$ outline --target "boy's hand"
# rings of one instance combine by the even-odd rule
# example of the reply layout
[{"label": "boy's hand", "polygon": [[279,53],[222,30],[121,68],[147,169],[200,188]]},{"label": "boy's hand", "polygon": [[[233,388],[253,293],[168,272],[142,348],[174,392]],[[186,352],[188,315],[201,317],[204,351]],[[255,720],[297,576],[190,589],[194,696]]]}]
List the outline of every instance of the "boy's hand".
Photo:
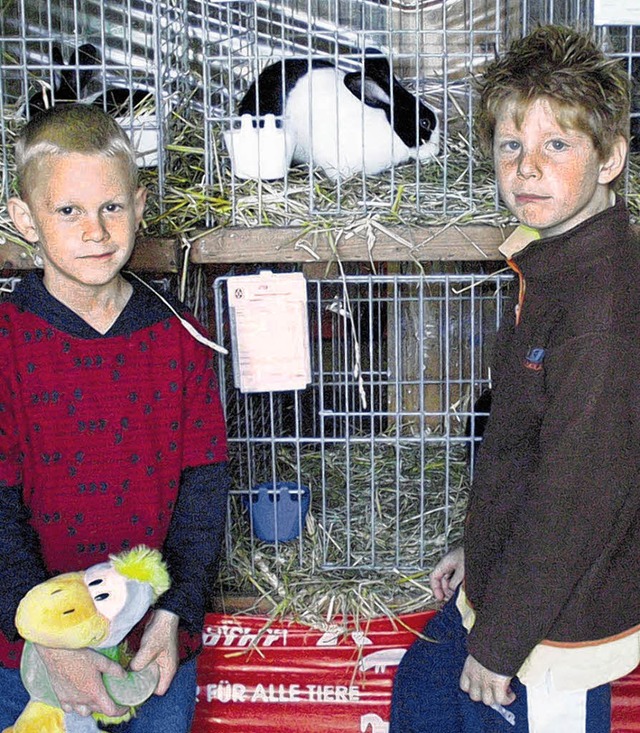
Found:
[{"label": "boy's hand", "polygon": [[179,616],[169,611],[160,609],[155,611],[151,620],[147,625],[141,641],[140,649],[130,663],[131,671],[138,671],[152,663],[156,663],[161,674],[154,694],[164,695],[167,691],[177,670],[178,664],[178,630]]},{"label": "boy's hand", "polygon": [[430,585],[436,599],[440,601],[450,599],[464,578],[464,549],[460,547],[449,552],[441,559],[429,576]]},{"label": "boy's hand", "polygon": [[99,712],[112,717],[124,715],[129,709],[118,705],[110,698],[102,679],[103,672],[123,679],[125,673],[120,665],[94,650],[88,649],[72,650],[47,648],[39,645],[35,645],[38,652],[46,667],[51,685],[65,712],[75,712],[82,716],[87,716],[94,712]]},{"label": "boy's hand", "polygon": [[471,700],[483,703],[488,706],[496,705],[507,706],[515,700],[515,696],[509,684],[512,678],[489,671],[472,656],[468,655],[460,679],[460,688],[469,695]]}]

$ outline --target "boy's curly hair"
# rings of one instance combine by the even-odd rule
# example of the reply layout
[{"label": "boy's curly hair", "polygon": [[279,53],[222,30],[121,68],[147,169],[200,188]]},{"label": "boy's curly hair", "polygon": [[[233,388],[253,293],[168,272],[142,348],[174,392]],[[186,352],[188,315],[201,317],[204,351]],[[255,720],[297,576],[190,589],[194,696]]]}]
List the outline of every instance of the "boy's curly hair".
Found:
[{"label": "boy's curly hair", "polygon": [[516,101],[516,123],[519,124],[530,103],[542,97],[549,100],[561,126],[582,131],[590,136],[602,160],[608,157],[616,140],[622,137],[629,140],[630,90],[630,79],[619,59],[608,58],[588,35],[567,27],[550,25],[539,27],[527,36],[512,43],[506,54],[489,65],[478,82],[480,102],[476,117],[476,132],[479,144],[484,154],[491,155],[496,120],[502,106],[506,101]]}]

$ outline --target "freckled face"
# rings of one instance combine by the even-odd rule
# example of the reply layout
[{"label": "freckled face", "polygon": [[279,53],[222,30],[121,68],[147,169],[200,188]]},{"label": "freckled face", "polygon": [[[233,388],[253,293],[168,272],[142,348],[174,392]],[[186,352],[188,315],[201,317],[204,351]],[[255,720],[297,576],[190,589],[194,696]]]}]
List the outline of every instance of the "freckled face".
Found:
[{"label": "freckled face", "polygon": [[44,279],[51,292],[80,287],[100,288],[110,285],[131,254],[137,229],[142,217],[145,199],[145,189],[134,187],[124,158],[72,153],[64,155],[52,155],[42,161],[34,173],[34,185],[29,193],[29,209],[34,227],[31,239],[39,242],[44,263]]},{"label": "freckled face", "polygon": [[609,161],[601,161],[590,137],[583,132],[561,127],[548,100],[541,98],[531,103],[524,116],[520,128],[516,127],[514,102],[506,102],[498,116],[494,138],[494,162],[499,189],[506,206],[520,222],[539,230],[543,236],[551,236],[566,232],[585,220],[609,207],[610,203],[608,185],[622,169],[627,147],[622,139]]}]

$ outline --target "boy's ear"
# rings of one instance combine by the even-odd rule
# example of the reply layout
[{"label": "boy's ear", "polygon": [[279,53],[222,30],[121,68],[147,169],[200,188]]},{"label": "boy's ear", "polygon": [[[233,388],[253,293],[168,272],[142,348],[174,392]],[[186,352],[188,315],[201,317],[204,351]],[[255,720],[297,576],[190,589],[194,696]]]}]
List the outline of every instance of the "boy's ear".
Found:
[{"label": "boy's ear", "polygon": [[29,242],[34,243],[39,240],[39,236],[36,225],[29,206],[24,200],[17,197],[10,197],[7,202],[7,209],[10,217],[14,225],[20,234]]},{"label": "boy's ear", "polygon": [[601,164],[600,173],[598,179],[598,183],[606,185],[615,180],[622,171],[626,162],[628,147],[628,143],[623,137],[619,137],[614,144],[610,156]]},{"label": "boy's ear", "polygon": [[147,189],[143,186],[141,186],[136,189],[134,202],[136,223],[136,230],[138,229],[143,219],[144,211],[147,195]]}]

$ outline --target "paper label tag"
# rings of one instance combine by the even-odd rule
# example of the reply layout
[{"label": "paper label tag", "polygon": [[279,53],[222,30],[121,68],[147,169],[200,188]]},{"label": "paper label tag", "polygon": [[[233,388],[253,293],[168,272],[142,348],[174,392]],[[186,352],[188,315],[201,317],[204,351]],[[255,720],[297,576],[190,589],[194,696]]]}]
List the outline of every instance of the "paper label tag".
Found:
[{"label": "paper label tag", "polygon": [[306,281],[302,273],[289,273],[275,274],[269,271],[263,271],[259,275],[230,277],[227,286],[230,315],[234,377],[235,386],[243,393],[252,392],[281,391],[303,389],[311,382],[311,373]]}]

